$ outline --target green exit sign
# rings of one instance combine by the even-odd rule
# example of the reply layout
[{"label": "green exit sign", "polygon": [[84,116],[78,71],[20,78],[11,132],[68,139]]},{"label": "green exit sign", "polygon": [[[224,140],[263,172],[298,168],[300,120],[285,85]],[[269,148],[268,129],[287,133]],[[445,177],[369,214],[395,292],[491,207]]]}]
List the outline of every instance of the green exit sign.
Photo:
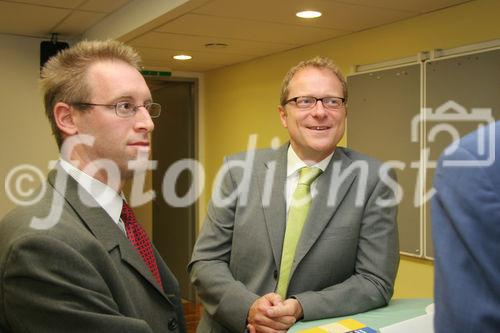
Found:
[{"label": "green exit sign", "polygon": [[171,72],[165,71],[156,71],[146,70],[142,70],[141,73],[143,76],[152,77],[169,77],[171,76]]}]

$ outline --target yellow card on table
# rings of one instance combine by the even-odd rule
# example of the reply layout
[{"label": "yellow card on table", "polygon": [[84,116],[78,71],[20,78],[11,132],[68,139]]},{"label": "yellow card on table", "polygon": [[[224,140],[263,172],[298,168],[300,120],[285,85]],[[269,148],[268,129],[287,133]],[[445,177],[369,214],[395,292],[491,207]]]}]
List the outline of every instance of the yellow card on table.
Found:
[{"label": "yellow card on table", "polygon": [[376,331],[359,322],[353,319],[345,319],[339,321],[328,324],[315,327],[299,331],[298,333],[343,333],[352,332],[360,330],[356,332],[365,332],[367,333]]}]

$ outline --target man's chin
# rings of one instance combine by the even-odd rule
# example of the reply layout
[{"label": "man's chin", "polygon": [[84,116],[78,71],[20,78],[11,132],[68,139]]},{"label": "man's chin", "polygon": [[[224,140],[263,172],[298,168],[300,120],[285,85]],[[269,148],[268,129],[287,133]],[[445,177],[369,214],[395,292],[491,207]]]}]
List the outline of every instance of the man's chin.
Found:
[{"label": "man's chin", "polygon": [[312,154],[316,157],[316,162],[318,162],[323,159],[327,157],[329,155],[335,150],[335,146],[330,143],[331,144],[325,145],[321,145],[313,146],[311,150]]},{"label": "man's chin", "polygon": [[[144,169],[148,169],[148,167],[148,166],[152,164],[152,162],[149,158],[149,154],[144,154],[146,155],[139,155],[134,158],[129,160],[127,165],[129,170],[130,169],[133,173],[135,170],[140,171]],[[149,167],[150,170],[152,168],[150,167]]]},{"label": "man's chin", "polygon": [[325,142],[315,142],[311,143],[309,147],[313,151],[317,152],[319,154],[327,154],[327,155],[333,151],[337,145],[333,144],[331,140],[325,140]]},{"label": "man's chin", "polygon": [[133,156],[133,159],[143,158],[145,155],[147,159],[148,158],[150,154],[151,150],[151,147],[149,146],[141,146],[137,145],[139,146],[128,146],[129,154]]}]

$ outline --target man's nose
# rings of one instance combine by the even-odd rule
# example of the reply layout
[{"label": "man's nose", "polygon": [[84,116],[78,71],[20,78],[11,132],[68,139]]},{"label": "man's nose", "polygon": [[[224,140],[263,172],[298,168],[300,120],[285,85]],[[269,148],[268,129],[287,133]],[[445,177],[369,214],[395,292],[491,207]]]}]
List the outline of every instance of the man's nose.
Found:
[{"label": "man's nose", "polygon": [[326,115],[327,110],[325,108],[322,101],[318,99],[316,102],[315,106],[313,108],[312,112],[313,116],[320,117]]},{"label": "man's nose", "polygon": [[143,106],[138,106],[138,109],[135,115],[136,118],[138,118],[136,124],[136,128],[139,130],[143,130],[147,132],[149,132],[153,131],[154,127],[154,123],[150,115],[148,110]]}]

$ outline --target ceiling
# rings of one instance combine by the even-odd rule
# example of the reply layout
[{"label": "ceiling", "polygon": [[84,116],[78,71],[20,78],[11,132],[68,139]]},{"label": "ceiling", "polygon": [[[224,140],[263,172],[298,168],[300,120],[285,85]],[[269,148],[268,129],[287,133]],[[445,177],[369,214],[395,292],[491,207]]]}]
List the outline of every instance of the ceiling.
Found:
[{"label": "ceiling", "polygon": [[[177,71],[203,72],[295,48],[420,15],[470,1],[466,0],[178,0],[40,0],[0,1],[0,33],[49,39],[52,32],[57,32],[62,40],[77,40],[83,38],[117,38],[133,46],[141,53],[144,66],[149,69]],[[313,9],[323,12],[322,17],[310,20],[302,19],[295,16],[296,11]],[[181,53],[192,55],[192,59],[188,61],[176,61],[171,56]],[[226,47],[206,47],[212,43],[223,43]]]}]

